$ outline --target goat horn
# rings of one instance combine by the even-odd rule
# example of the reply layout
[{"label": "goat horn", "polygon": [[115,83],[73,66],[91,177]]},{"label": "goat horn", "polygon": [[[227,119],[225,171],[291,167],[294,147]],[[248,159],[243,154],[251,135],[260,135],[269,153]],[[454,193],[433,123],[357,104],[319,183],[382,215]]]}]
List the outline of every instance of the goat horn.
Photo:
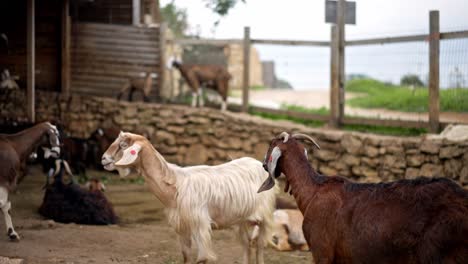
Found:
[{"label": "goat horn", "polygon": [[309,141],[315,145],[318,149],[321,149],[317,142],[312,138],[310,136],[303,134],[299,133],[297,134],[293,134],[292,137],[296,139],[304,139]]},{"label": "goat horn", "polygon": [[286,132],[282,132],[278,137],[279,139],[283,139],[283,143],[286,143],[287,142],[289,138],[289,134]]}]

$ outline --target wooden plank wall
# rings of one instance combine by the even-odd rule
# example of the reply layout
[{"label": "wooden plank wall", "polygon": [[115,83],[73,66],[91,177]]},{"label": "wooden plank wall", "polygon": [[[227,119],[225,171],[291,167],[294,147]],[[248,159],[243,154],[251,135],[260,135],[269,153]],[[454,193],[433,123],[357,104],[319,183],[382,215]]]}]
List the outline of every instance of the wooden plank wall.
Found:
[{"label": "wooden plank wall", "polygon": [[132,12],[133,8],[132,4],[132,0],[96,0],[92,1],[72,1],[73,16],[77,21],[82,22],[93,22],[98,23],[119,24],[128,25],[132,24]]},{"label": "wooden plank wall", "polygon": [[[60,71],[61,19],[61,0],[42,0],[36,1],[35,12],[35,33],[36,67],[35,71],[36,85],[36,89],[55,91],[60,91]],[[9,41],[8,50],[2,40],[0,44],[0,70],[5,68],[10,70],[10,74],[19,76],[18,84],[21,88],[26,89],[26,47],[27,43],[26,38],[26,1],[0,1],[0,10],[9,10],[0,17],[0,33],[6,34]]]},{"label": "wooden plank wall", "polygon": [[[159,33],[159,28],[147,28],[128,26],[88,23],[74,23],[72,29],[72,49],[71,88],[72,92],[82,93],[94,95],[115,97],[125,81],[132,77],[137,77],[142,73],[146,72],[159,73],[160,62]],[[154,100],[157,96],[157,90],[159,86],[159,76],[153,79],[153,87],[151,97]]]}]

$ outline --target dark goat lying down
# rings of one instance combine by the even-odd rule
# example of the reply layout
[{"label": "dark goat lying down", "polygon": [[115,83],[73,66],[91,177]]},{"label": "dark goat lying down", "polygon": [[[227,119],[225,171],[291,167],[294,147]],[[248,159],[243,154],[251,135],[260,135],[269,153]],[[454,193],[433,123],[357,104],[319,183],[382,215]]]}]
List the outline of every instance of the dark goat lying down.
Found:
[{"label": "dark goat lying down", "polygon": [[107,199],[102,192],[98,190],[92,191],[87,190],[74,183],[63,183],[63,175],[65,171],[72,176],[67,163],[62,160],[56,160],[56,169],[53,183],[46,186],[46,190],[41,207],[39,209],[39,213],[43,216],[52,219],[57,222],[66,223],[71,223],[97,225],[115,224],[118,220],[112,205]]},{"label": "dark goat lying down", "polygon": [[286,191],[292,193],[304,218],[302,229],[307,242],[316,263],[367,263],[371,264],[392,263],[422,263],[468,263],[468,192],[452,180],[444,178],[420,178],[412,180],[402,180],[386,183],[366,184],[354,183],[343,177],[320,175],[310,166],[304,146],[298,141],[303,138],[318,146],[313,139],[306,135],[300,134],[290,135],[284,132],[272,140],[264,162],[264,168],[268,171],[270,176],[260,188],[259,192],[272,188],[275,184],[275,179],[283,173],[286,177]]}]

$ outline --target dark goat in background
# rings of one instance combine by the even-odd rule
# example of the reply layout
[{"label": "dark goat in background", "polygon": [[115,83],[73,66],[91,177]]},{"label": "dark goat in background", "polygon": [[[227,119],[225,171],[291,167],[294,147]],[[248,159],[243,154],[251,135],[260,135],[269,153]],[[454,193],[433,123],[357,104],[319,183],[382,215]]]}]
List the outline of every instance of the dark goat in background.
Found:
[{"label": "dark goat in background", "polygon": [[272,140],[265,159],[264,166],[270,176],[260,188],[259,192],[272,188],[275,183],[274,179],[282,173],[286,176],[286,191],[290,190],[304,216],[303,229],[306,240],[313,255],[315,263],[464,263],[468,263],[468,191],[447,178],[420,178],[412,180],[401,180],[387,183],[365,184],[354,183],[343,177],[328,177],[317,173],[309,164],[306,151],[297,139],[307,139],[315,143],[310,137],[300,134],[290,136],[284,131],[280,136]]},{"label": "dark goat in background", "polygon": [[65,171],[71,177],[73,177],[70,170],[66,167],[69,166],[62,160],[56,160],[56,168],[54,172],[54,182],[46,186],[46,190],[44,195],[43,202],[39,209],[39,213],[46,218],[52,219],[57,222],[66,223],[71,223],[95,225],[104,225],[117,223],[117,217],[111,204],[100,190],[88,190],[81,187],[73,182],[67,183],[63,183],[63,176]]}]

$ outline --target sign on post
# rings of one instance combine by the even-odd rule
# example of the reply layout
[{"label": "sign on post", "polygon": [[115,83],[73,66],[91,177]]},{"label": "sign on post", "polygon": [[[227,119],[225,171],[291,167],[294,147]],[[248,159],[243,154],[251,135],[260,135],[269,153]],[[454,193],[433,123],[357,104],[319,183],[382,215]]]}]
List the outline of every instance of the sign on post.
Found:
[{"label": "sign on post", "polygon": [[[332,23],[336,24],[337,20],[337,1],[330,0],[326,0],[325,7],[325,22],[328,23]],[[345,24],[350,24],[355,25],[356,23],[356,4],[357,3],[353,2],[346,1],[345,18]]]}]

